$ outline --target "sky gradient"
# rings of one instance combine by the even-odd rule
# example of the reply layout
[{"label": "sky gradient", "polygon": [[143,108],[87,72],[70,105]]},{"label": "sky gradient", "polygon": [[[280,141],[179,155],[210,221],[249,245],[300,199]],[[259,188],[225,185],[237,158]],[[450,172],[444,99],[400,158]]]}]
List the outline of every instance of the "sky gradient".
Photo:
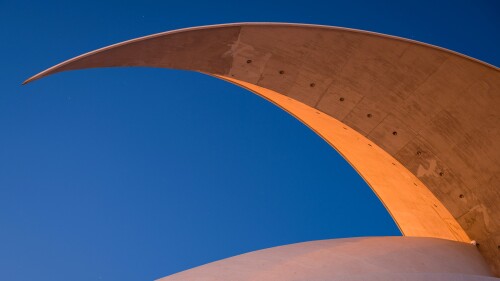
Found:
[{"label": "sky gradient", "polygon": [[357,236],[401,235],[395,224],[370,189],[349,165],[317,135],[285,112],[259,97],[233,85],[198,73],[160,69],[136,68],[97,69],[57,74],[25,86],[20,85],[25,79],[46,68],[82,53],[125,40],[184,27],[235,22],[294,22],[348,27],[395,35],[436,45],[500,66],[500,1],[422,1],[407,3],[403,1],[307,1],[303,3],[286,1],[211,2],[129,1],[0,1],[0,29],[3,64],[0,89],[0,280],[22,281],[152,280],[212,261],[263,248],[312,240]]}]

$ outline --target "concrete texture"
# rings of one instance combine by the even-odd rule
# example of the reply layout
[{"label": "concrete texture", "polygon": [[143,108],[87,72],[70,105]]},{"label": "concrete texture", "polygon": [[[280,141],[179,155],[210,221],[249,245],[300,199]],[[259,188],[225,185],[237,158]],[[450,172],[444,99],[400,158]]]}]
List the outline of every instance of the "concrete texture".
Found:
[{"label": "concrete texture", "polygon": [[358,132],[334,118],[296,100],[267,89],[235,79],[222,78],[247,89],[276,104],[294,116],[308,126],[339,152],[357,171],[369,185],[386,207],[401,231],[405,236],[432,237],[464,242],[469,242],[470,240],[465,232],[445,207],[420,180],[388,153]]},{"label": "concrete texture", "polygon": [[[188,29],[157,34],[120,43],[71,59],[30,78],[25,83],[59,71],[98,67],[129,66],[146,66],[193,70],[216,76],[247,88],[280,106],[302,121],[321,136],[343,155],[363,177],[385,205],[405,236],[435,237],[458,241],[476,240],[480,251],[496,274],[500,274],[500,173],[500,125],[500,69],[447,50],[404,39],[356,30],[319,26],[287,24],[232,24]],[[349,132],[340,133],[340,126]]]},{"label": "concrete texture", "polygon": [[175,281],[198,280],[208,281],[231,280],[245,281],[249,280],[270,281],[283,280],[310,281],[347,280],[454,280],[499,280],[491,277],[488,267],[474,246],[462,243],[433,238],[380,237],[360,238],[338,239],[308,242],[277,247],[253,252],[214,262],[163,278],[158,281]]}]

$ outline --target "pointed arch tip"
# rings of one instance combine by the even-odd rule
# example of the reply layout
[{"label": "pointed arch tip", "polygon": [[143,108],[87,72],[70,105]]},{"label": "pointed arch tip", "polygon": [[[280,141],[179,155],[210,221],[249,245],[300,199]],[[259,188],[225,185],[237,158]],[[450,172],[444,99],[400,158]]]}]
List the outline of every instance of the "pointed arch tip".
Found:
[{"label": "pointed arch tip", "polygon": [[51,67],[44,70],[34,75],[23,81],[24,82],[20,84],[23,85],[25,85],[37,80],[54,73],[58,72],[57,70],[56,72],[50,71],[57,67],[61,66],[62,64],[67,62],[68,61],[64,61],[64,62]]},{"label": "pointed arch tip", "polygon": [[46,71],[39,73],[30,77],[27,79],[23,81],[21,85],[26,85],[45,76],[45,75],[42,74]]},{"label": "pointed arch tip", "polygon": [[[292,28],[296,27],[313,29],[318,30],[334,30],[371,36],[423,46],[467,59],[500,72],[498,67],[485,62],[457,52],[448,49],[406,38],[370,31],[334,26],[319,25],[315,24],[294,23],[272,22],[237,22],[235,23],[217,24],[176,29],[149,35],[135,38],[99,48],[64,61],[46,69],[25,80],[22,85],[28,84],[34,81],[56,73],[74,69],[109,67],[95,61],[92,66],[87,65],[76,68],[65,68],[68,66],[73,66],[82,59],[94,56],[102,52],[139,42],[180,33],[195,31],[204,31],[238,27],[287,27]],[[135,66],[133,65],[111,65],[114,66]],[[165,67],[175,69],[177,67]],[[147,64],[142,66],[152,66]],[[200,71],[204,73],[209,71]]]}]

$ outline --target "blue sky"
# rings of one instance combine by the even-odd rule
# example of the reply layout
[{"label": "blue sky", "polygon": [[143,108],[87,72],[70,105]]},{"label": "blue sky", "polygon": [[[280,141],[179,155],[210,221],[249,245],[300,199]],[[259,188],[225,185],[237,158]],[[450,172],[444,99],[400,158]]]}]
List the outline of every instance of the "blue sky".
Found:
[{"label": "blue sky", "polygon": [[61,61],[97,48],[136,37],[184,27],[221,23],[255,21],[312,23],[356,28],[400,36],[448,48],[500,66],[500,5],[498,1],[307,1],[303,3],[286,1],[211,2],[207,1],[135,1],[0,1],[0,31],[3,68],[0,78],[0,280],[86,280],[151,280],[215,260],[267,247],[312,240],[355,236],[400,235],[392,220],[362,179],[332,148],[298,121],[264,100],[233,85],[196,73],[160,69],[132,68],[87,70],[58,74],[22,87],[20,83],[30,76]]}]

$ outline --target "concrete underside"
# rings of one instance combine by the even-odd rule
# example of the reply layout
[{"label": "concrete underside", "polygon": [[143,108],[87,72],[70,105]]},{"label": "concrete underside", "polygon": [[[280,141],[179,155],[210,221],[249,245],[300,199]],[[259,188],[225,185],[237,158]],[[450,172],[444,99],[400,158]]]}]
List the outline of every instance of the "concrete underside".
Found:
[{"label": "concrete underside", "polygon": [[27,82],[60,71],[98,67],[131,66],[150,66],[199,71],[238,84],[271,101],[299,119],[320,135],[344,156],[368,183],[386,207],[405,236],[433,237],[465,242],[478,240],[480,251],[496,274],[500,274],[500,136],[500,72],[498,68],[443,49],[404,39],[366,32],[339,28],[288,24],[233,24],[188,29],[158,34],[121,43],[80,56],[53,67],[31,78]]},{"label": "concrete underside", "polygon": [[255,281],[293,281],[382,280],[403,280],[414,281],[437,280],[447,281],[468,280],[472,281],[489,280],[499,280],[491,276],[488,266],[475,247],[469,244],[433,238],[384,237],[324,240],[288,245],[253,252],[214,262],[160,279],[160,281],[218,281],[222,280]]}]

